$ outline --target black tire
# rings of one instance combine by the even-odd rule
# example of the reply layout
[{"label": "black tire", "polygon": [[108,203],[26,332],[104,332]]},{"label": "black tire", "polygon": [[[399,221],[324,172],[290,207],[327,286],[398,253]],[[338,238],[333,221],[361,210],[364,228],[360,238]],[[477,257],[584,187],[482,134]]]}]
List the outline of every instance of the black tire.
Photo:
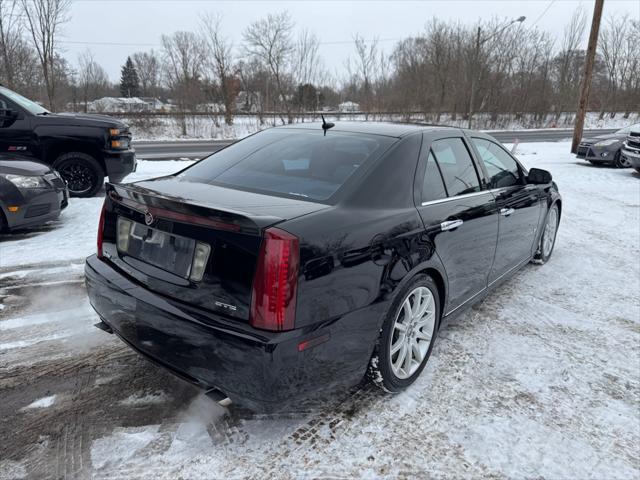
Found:
[{"label": "black tire", "polygon": [[[532,262],[538,264],[544,264],[549,260],[553,253],[557,236],[557,231],[559,226],[560,216],[560,211],[557,203],[554,203],[547,214],[542,234],[541,234],[538,246]],[[544,249],[545,236],[547,233],[547,226],[550,220],[552,213],[555,209],[556,224],[550,249]]]},{"label": "black tire", "polygon": [[7,233],[8,231],[8,225],[4,213],[1,208],[0,211],[0,233]]},{"label": "black tire", "polygon": [[57,158],[53,164],[53,168],[59,172],[61,176],[67,183],[70,196],[79,197],[92,197],[100,190],[104,182],[105,175],[101,166],[94,158],[87,154],[79,152],[71,152],[64,154]]},{"label": "black tire", "polygon": [[617,151],[614,157],[614,166],[617,168],[627,168],[631,166],[629,162],[625,159],[623,157],[620,150],[618,151]]},{"label": "black tire", "polygon": [[[440,321],[441,309],[437,285],[429,275],[420,274],[413,279],[397,294],[386,315],[368,370],[368,376],[371,381],[386,392],[391,393],[399,392],[413,383],[421,373],[425,367],[431,354],[435,341]],[[407,378],[399,378],[394,372],[391,364],[393,357],[391,353],[391,345],[395,329],[396,318],[400,315],[405,301],[416,288],[426,287],[431,293],[435,307],[435,319],[428,347],[420,365],[414,373]]]}]

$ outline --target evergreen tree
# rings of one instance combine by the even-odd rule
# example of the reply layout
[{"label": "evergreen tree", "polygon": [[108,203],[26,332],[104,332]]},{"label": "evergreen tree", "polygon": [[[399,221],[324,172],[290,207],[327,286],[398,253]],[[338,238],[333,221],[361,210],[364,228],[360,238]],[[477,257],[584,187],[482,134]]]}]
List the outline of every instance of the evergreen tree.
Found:
[{"label": "evergreen tree", "polygon": [[130,57],[127,57],[126,64],[122,67],[121,74],[120,90],[123,97],[136,97],[140,95],[140,86],[137,71]]}]

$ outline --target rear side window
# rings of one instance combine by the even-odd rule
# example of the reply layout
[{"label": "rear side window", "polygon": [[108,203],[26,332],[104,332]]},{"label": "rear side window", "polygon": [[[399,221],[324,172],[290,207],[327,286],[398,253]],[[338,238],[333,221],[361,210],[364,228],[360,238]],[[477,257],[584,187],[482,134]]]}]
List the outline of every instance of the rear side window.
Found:
[{"label": "rear side window", "polygon": [[441,174],[432,151],[430,149],[427,159],[425,175],[422,188],[422,202],[424,202],[446,198],[447,194]]},{"label": "rear side window", "polygon": [[501,188],[521,184],[522,175],[518,164],[512,157],[497,144],[488,140],[479,138],[471,138],[475,146],[478,151],[490,177],[490,188]]},{"label": "rear side window", "polygon": [[350,133],[328,132],[326,136],[320,131],[284,129],[266,131],[239,142],[201,161],[179,174],[188,179],[253,191],[290,196],[319,201],[328,200],[362,166],[376,158],[397,139],[389,137]]},{"label": "rear side window", "polygon": [[432,151],[440,169],[449,196],[461,195],[480,191],[481,189],[477,173],[471,157],[466,146],[461,138],[448,138],[446,139],[437,140],[432,143]]}]

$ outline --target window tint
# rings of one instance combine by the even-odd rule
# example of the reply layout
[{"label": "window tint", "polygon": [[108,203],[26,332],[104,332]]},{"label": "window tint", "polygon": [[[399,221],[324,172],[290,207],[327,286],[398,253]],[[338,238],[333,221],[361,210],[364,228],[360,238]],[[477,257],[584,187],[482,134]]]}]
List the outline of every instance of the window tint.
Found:
[{"label": "window tint", "polygon": [[451,138],[434,141],[432,147],[433,154],[440,168],[449,196],[453,196],[471,193],[480,191],[480,185],[475,167],[471,157],[462,139],[460,138]]},{"label": "window tint", "polygon": [[422,189],[422,202],[446,198],[447,194],[445,188],[441,174],[432,151],[429,151],[427,159],[425,174]]},{"label": "window tint", "polygon": [[495,143],[485,139],[477,138],[472,138],[474,143],[488,172],[490,179],[490,188],[500,188],[514,185],[521,184],[521,176],[520,169],[516,161],[503,149]]},{"label": "window tint", "polygon": [[266,131],[239,142],[197,163],[182,172],[180,176],[189,179],[254,191],[295,196],[312,200],[325,200],[332,196],[357,169],[386,150],[396,139],[384,136],[331,132],[324,136],[322,130],[315,131],[284,129]]}]

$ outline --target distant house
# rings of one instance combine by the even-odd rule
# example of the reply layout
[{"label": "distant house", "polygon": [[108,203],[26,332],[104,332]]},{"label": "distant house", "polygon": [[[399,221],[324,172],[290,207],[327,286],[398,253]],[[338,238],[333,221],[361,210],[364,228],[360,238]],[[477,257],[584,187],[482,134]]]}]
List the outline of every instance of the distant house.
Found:
[{"label": "distant house", "polygon": [[261,96],[259,92],[252,92],[240,91],[237,96],[235,102],[235,106],[237,111],[241,112],[250,113],[258,113],[261,109]]},{"label": "distant house", "polygon": [[359,112],[360,110],[360,105],[357,103],[350,101],[346,101],[344,102],[339,104],[337,109],[341,112]]},{"label": "distant house", "polygon": [[143,112],[159,112],[169,110],[169,107],[158,99],[150,97],[141,98],[137,97],[104,97],[87,103],[87,110],[90,112],[112,112],[125,113],[132,112],[136,113]]},{"label": "distant house", "polygon": [[205,103],[197,105],[196,110],[200,112],[219,113],[223,113],[225,110],[224,104],[220,103],[211,102],[209,103]]},{"label": "distant house", "polygon": [[154,97],[141,97],[139,98],[148,105],[149,111],[158,112],[163,112],[171,110],[173,106],[169,105]]}]

